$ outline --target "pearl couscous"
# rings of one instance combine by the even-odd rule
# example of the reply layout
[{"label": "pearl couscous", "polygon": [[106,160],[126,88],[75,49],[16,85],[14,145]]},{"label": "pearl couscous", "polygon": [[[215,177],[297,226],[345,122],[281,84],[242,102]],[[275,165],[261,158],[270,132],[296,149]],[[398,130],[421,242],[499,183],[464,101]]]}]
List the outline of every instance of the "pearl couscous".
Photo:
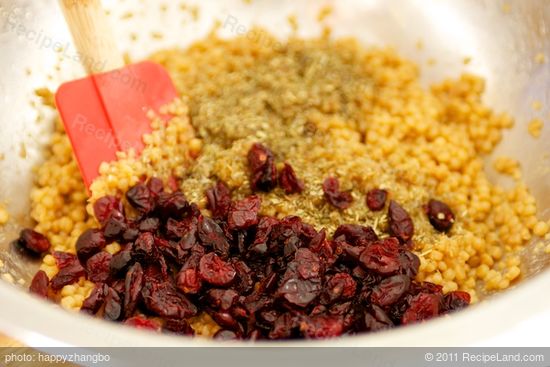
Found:
[{"label": "pearl couscous", "polygon": [[528,125],[528,131],[532,137],[537,138],[541,136],[544,125],[543,121],[539,118],[535,118],[530,121]]},{"label": "pearl couscous", "polygon": [[9,219],[9,214],[6,208],[0,204],[0,226],[1,226],[7,223]]}]

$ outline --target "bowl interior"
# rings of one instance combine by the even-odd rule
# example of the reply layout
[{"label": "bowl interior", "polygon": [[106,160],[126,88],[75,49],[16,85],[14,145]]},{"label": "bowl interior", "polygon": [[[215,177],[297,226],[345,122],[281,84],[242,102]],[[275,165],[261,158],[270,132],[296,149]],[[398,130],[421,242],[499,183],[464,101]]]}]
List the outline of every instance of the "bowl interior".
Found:
[{"label": "bowl interior", "polygon": [[[217,24],[220,36],[229,37],[244,34],[251,37],[262,37],[262,33],[253,33],[253,25],[259,25],[282,39],[293,32],[287,16],[294,15],[299,22],[298,35],[306,37],[318,36],[323,26],[316,20],[319,10],[326,5],[332,6],[333,13],[324,24],[332,27],[334,37],[354,36],[367,45],[389,45],[420,65],[422,82],[426,84],[467,71],[483,76],[487,82],[485,101],[490,106],[509,113],[516,118],[516,126],[508,132],[493,154],[508,154],[521,162],[525,181],[537,201],[541,218],[548,220],[550,216],[550,144],[550,129],[546,128],[539,140],[533,140],[527,133],[527,122],[538,114],[550,121],[550,62],[536,62],[541,53],[550,61],[550,9],[543,1],[531,0],[517,2],[466,0],[401,1],[362,0],[320,1],[210,0],[160,3],[155,0],[128,1],[104,0],[120,47],[136,61],[161,48],[183,47],[204,36]],[[11,218],[8,224],[0,228],[0,271],[4,280],[13,281],[20,289],[2,286],[2,290],[19,301],[25,300],[24,289],[38,265],[20,256],[10,245],[20,229],[28,224],[29,194],[33,179],[32,168],[41,162],[43,146],[48,142],[54,112],[41,106],[33,90],[44,87],[55,90],[61,82],[84,75],[75,50],[55,0],[5,0],[0,5],[0,46],[2,51],[0,81],[0,157],[0,202],[7,207]],[[526,247],[524,254],[524,266],[527,277],[543,272],[550,261],[550,255],[535,253],[534,244]],[[0,323],[13,330],[17,329],[15,318],[3,311]],[[54,314],[66,322],[88,322],[70,314]],[[506,179],[487,169],[492,181],[508,186]],[[531,106],[533,101],[542,101],[542,111],[534,111]],[[49,307],[37,302],[37,314]],[[448,320],[437,320],[443,325]]]}]

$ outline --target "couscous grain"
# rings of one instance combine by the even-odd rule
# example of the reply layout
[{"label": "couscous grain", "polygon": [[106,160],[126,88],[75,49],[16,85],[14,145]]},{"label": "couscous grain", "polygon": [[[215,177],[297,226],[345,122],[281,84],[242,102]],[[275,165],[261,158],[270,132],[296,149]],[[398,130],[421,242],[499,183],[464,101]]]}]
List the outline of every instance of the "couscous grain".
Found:
[{"label": "couscous grain", "polygon": [[534,118],[529,122],[528,126],[528,130],[529,134],[535,138],[539,138],[541,135],[544,125],[543,121],[539,118]]},{"label": "couscous grain", "polygon": [[4,225],[8,222],[9,218],[9,213],[6,208],[2,205],[0,203],[0,226]]}]

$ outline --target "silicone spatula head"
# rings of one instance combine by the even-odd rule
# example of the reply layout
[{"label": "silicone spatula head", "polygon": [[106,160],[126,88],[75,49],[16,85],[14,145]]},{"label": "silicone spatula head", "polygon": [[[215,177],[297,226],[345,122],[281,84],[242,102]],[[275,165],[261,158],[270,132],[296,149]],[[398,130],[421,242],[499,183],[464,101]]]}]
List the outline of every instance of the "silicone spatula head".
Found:
[{"label": "silicone spatula head", "polygon": [[84,181],[87,188],[98,175],[101,163],[116,160],[116,151],[128,151],[131,147],[139,154],[143,148],[142,135],[151,132],[151,122],[147,115],[149,110],[158,111],[162,106],[171,103],[177,96],[176,90],[168,74],[161,66],[151,62],[144,62],[62,84],[56,94],[56,104],[73,148]]},{"label": "silicone spatula head", "polygon": [[149,62],[125,66],[123,58],[116,45],[100,0],[58,0],[72,35],[88,77],[63,84],[56,93],[56,103],[71,143],[85,183],[87,188],[98,175],[101,163],[115,160],[117,151],[126,151],[132,148],[139,154],[143,148],[142,135],[151,131],[150,120],[146,117],[149,110],[158,111],[160,107],[173,101],[178,96],[167,72],[159,65]]}]

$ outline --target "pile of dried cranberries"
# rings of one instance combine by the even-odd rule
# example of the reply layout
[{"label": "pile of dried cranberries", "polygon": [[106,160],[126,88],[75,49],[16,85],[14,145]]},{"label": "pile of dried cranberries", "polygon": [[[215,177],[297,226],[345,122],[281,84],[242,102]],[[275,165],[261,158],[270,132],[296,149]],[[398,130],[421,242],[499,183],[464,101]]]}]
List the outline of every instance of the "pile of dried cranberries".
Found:
[{"label": "pile of dried cranberries", "polygon": [[[212,217],[205,215],[179,191],[167,192],[160,179],[152,178],[131,188],[126,194],[127,201],[139,215],[129,218],[120,200],[112,196],[103,197],[95,203],[94,209],[101,228],[84,231],[76,243],[77,255],[53,252],[59,271],[50,281],[42,270],[32,279],[31,292],[48,296],[48,289],[56,291],[84,276],[97,285],[83,304],[81,311],[139,327],[185,334],[194,333],[187,320],[203,312],[211,316],[221,328],[215,336],[222,339],[255,339],[321,338],[378,330],[419,321],[460,309],[470,304],[468,293],[458,291],[443,294],[440,286],[414,281],[419,265],[419,258],[410,251],[413,223],[406,211],[393,200],[389,205],[389,237],[379,238],[372,228],[354,224],[341,224],[330,240],[324,229],[318,231],[294,215],[281,219],[259,215],[261,200],[257,195],[233,201],[227,187],[220,182],[206,192]],[[279,183],[286,192],[301,192],[303,184],[288,165],[277,175],[270,150],[256,143],[249,154],[253,188],[264,191],[271,190]],[[445,230],[452,214],[442,202],[428,204],[426,211],[437,227]],[[27,230],[18,242],[24,247],[40,252],[48,249],[41,234]],[[345,206],[351,197],[339,191],[338,184],[332,178],[324,184],[327,200]],[[367,194],[367,205],[374,210],[383,210],[387,193],[380,190]],[[114,256],[103,250],[106,245],[116,241],[123,249]]]}]

